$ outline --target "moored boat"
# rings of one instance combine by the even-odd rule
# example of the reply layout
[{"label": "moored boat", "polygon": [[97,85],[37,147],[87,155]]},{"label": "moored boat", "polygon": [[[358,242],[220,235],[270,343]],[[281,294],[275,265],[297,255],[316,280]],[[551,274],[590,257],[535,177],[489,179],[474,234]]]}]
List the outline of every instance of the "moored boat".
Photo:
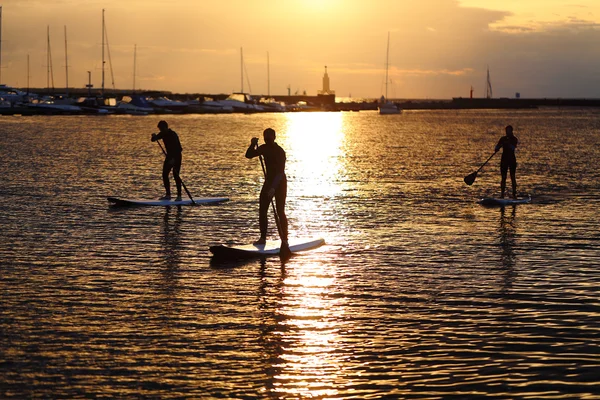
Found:
[{"label": "moored boat", "polygon": [[233,93],[225,99],[217,102],[223,106],[228,106],[233,108],[234,112],[250,113],[261,112],[265,109],[259,105],[257,105],[250,95],[245,93]]}]

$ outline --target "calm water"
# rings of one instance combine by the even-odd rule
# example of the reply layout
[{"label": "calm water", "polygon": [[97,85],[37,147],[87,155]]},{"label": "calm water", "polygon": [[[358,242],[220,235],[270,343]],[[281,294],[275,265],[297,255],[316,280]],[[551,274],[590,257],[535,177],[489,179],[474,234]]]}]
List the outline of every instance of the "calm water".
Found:
[{"label": "calm water", "polygon": [[[489,396],[499,398],[600,398],[600,110],[538,110],[534,111],[459,111],[407,112],[398,116],[381,116],[373,112],[167,117],[171,127],[179,133],[184,149],[183,180],[194,196],[228,196],[232,201],[217,206],[110,209],[105,196],[157,197],[163,194],[160,172],[163,158],[157,145],[149,140],[160,117],[0,117],[0,398],[268,398],[460,398]],[[288,155],[290,237],[325,237],[327,246],[301,255],[282,266],[278,258],[227,265],[211,263],[209,246],[221,243],[246,243],[258,237],[257,199],[262,179],[260,164],[243,156],[251,137],[260,135],[265,127],[273,127]],[[518,177],[520,194],[532,194],[532,204],[503,208],[484,208],[475,203],[479,197],[499,194],[499,157],[491,160],[469,187],[461,179],[484,163],[509,122],[520,140]]]}]

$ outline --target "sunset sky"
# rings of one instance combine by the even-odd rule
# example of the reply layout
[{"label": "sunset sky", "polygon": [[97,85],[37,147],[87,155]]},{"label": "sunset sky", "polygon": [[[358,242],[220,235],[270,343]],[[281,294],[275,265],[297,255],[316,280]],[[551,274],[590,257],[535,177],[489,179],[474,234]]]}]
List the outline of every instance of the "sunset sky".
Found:
[{"label": "sunset sky", "polygon": [[600,98],[600,0],[394,0],[302,0],[237,0],[2,0],[2,34],[1,83],[18,87],[27,87],[27,55],[29,59],[29,87],[47,87],[47,29],[49,25],[54,85],[56,89],[65,87],[65,25],[67,29],[69,87],[85,87],[90,70],[93,86],[101,87],[102,13],[104,8],[109,47],[106,51],[105,88],[112,88],[109,52],[116,89],[133,88],[134,44],[137,48],[136,88],[166,90],[181,93],[228,93],[241,90],[240,51],[243,47],[246,76],[243,91],[265,95],[268,90],[267,64],[270,70],[270,93],[280,95],[298,92],[313,95],[321,88],[324,65],[328,67],[331,85],[338,96],[378,97],[385,92],[385,67],[387,36],[390,31],[389,83],[388,92],[390,98],[433,98],[468,97],[471,85],[476,98],[485,94],[486,69],[489,65],[494,97],[514,97],[516,91],[523,97],[575,97]]}]

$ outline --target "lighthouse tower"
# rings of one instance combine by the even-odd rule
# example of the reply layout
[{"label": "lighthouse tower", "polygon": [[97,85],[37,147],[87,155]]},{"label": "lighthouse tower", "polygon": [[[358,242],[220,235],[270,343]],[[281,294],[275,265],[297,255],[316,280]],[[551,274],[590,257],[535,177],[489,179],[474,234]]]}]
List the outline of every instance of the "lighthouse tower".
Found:
[{"label": "lighthouse tower", "polygon": [[319,96],[320,95],[334,95],[335,91],[331,90],[330,87],[330,82],[329,77],[327,71],[327,66],[325,66],[325,72],[322,81],[322,90],[318,91]]}]

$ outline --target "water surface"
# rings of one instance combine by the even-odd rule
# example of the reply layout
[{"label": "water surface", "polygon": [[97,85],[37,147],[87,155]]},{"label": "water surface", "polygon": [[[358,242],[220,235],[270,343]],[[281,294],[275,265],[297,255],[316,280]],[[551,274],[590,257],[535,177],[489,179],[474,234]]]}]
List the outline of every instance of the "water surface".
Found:
[{"label": "water surface", "polygon": [[[374,112],[167,116],[167,121],[180,136],[184,149],[182,178],[194,196],[228,196],[232,201],[217,206],[110,208],[105,196],[157,197],[163,194],[161,178],[162,152],[150,139],[160,116],[0,117],[0,212],[0,398],[348,398],[600,398],[600,327],[599,272],[600,112],[593,110],[466,111],[417,111],[383,117]],[[328,245],[281,264],[278,258],[226,264],[212,262],[208,247],[219,243],[246,243],[258,238],[257,201],[263,176],[259,162],[243,158],[251,138],[272,126],[288,156],[288,212],[291,236],[325,238]],[[470,187],[461,180],[488,159],[506,124],[512,124],[521,143],[517,152],[519,193],[534,198],[531,204],[501,208],[483,208],[475,202],[480,197],[499,194],[499,157],[491,160]],[[277,238],[271,219],[271,237]]]}]

